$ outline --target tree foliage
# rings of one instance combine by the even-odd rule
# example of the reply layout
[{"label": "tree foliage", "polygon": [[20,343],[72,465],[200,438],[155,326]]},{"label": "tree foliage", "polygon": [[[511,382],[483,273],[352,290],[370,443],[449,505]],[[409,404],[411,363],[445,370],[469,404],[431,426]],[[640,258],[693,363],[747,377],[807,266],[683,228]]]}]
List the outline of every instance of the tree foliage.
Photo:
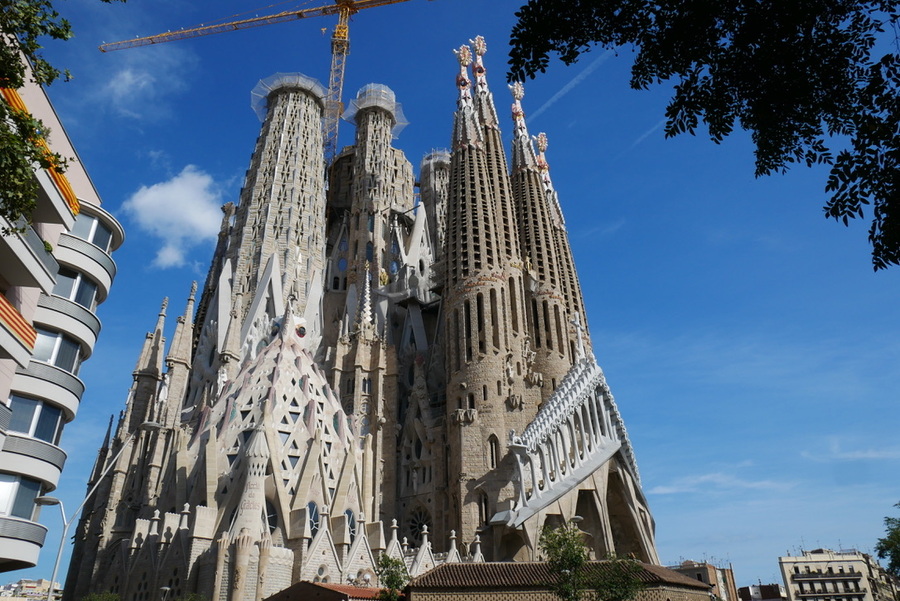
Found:
[{"label": "tree foliage", "polygon": [[595,601],[632,601],[645,586],[639,575],[642,570],[640,563],[633,559],[628,558],[610,557],[603,565],[599,575],[592,580],[593,593]]},{"label": "tree foliage", "polygon": [[[824,208],[826,216],[844,222],[864,216],[864,205],[871,205],[872,219],[869,234],[875,270],[900,263],[900,61],[896,29],[900,13],[900,0],[528,0],[519,11],[511,36],[510,81],[535,76],[546,69],[553,53],[568,65],[594,47],[634,49],[630,86],[638,90],[672,80],[675,89],[666,110],[666,137],[705,128],[713,141],[720,142],[737,127],[750,131],[755,147],[756,176],[786,171],[792,164],[831,164],[826,190],[831,196]],[[878,42],[893,38],[889,53],[875,52]]]},{"label": "tree foliage", "polygon": [[[68,79],[69,71],[61,71],[44,59],[41,53],[43,39],[68,40],[72,35],[70,24],[54,9],[50,0],[0,0],[0,87],[15,89],[23,87],[28,79],[40,85],[49,85],[62,76]],[[28,219],[35,206],[38,185],[33,176],[33,167],[64,169],[65,161],[60,155],[49,151],[42,142],[49,132],[43,124],[26,112],[16,110],[0,98],[0,214],[16,228],[22,219]],[[9,228],[4,228],[3,234],[9,233]]]},{"label": "tree foliage", "polygon": [[378,576],[381,587],[377,598],[381,601],[397,601],[400,599],[402,590],[406,585],[409,579],[406,567],[402,560],[393,558],[383,552],[378,559],[376,567],[376,573]]},{"label": "tree foliage", "polygon": [[[875,550],[879,557],[883,559],[888,559],[887,571],[896,577],[900,577],[900,518],[894,517],[885,517],[884,521],[886,533],[885,537],[879,539],[876,544]],[[900,503],[896,503],[895,507],[900,509]]]},{"label": "tree foliage", "polygon": [[556,580],[551,585],[553,591],[562,601],[580,601],[587,586],[585,569],[589,556],[582,534],[576,524],[572,523],[555,528],[544,527],[539,540],[539,547],[546,558],[551,573],[556,575]]},{"label": "tree foliage", "polygon": [[595,601],[631,601],[644,586],[640,576],[642,569],[638,561],[610,556],[603,562],[589,563],[589,554],[583,534],[574,522],[557,528],[544,527],[539,540],[539,548],[547,561],[550,572],[556,576],[556,581],[549,583],[555,595],[564,601],[581,601],[587,594]]}]

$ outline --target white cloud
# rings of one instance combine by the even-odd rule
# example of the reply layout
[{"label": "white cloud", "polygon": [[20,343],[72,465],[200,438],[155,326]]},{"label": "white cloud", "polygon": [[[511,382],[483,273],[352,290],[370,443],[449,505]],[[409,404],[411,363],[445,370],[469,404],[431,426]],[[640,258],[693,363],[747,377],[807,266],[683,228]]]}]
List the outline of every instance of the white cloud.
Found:
[{"label": "white cloud", "polygon": [[830,439],[827,451],[813,451],[805,450],[801,452],[801,456],[814,461],[823,462],[838,460],[839,461],[872,460],[893,460],[900,459],[900,447],[895,446],[878,448],[878,447],[859,448],[852,450],[845,450],[840,440],[836,438]]},{"label": "white cloud", "polygon": [[163,268],[185,265],[185,254],[192,247],[216,237],[221,219],[221,191],[212,177],[192,165],[188,165],[177,175],[166,181],[142,187],[123,203],[123,209],[143,231],[162,239],[163,246],[158,250],[153,265]]},{"label": "white cloud", "polygon": [[661,495],[700,492],[708,492],[712,490],[744,490],[761,489],[768,490],[789,488],[790,485],[769,480],[745,480],[732,475],[719,472],[690,476],[677,479],[671,484],[652,487],[647,493]]},{"label": "white cloud", "polygon": [[175,47],[161,46],[132,51],[125,51],[116,55],[117,66],[100,87],[103,101],[107,103],[113,111],[120,115],[139,120],[154,120],[168,115],[169,106],[165,100],[173,94],[186,89],[189,74],[193,69],[197,61],[191,53]]}]

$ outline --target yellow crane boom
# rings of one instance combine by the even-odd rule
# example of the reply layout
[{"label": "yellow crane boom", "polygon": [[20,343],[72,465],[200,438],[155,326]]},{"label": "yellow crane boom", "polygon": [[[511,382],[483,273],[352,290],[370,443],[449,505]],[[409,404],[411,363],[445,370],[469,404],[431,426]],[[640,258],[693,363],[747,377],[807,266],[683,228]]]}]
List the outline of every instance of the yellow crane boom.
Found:
[{"label": "yellow crane boom", "polygon": [[239,20],[220,24],[190,28],[122,41],[102,44],[99,48],[102,52],[114,51],[239,30],[319,16],[338,15],[339,19],[332,36],[332,58],[323,129],[325,144],[325,156],[330,161],[336,155],[338,126],[342,105],[341,101],[346,58],[349,53],[349,21],[351,16],[360,10],[404,2],[409,0],[338,0],[333,3],[311,8],[283,12],[272,15]]}]

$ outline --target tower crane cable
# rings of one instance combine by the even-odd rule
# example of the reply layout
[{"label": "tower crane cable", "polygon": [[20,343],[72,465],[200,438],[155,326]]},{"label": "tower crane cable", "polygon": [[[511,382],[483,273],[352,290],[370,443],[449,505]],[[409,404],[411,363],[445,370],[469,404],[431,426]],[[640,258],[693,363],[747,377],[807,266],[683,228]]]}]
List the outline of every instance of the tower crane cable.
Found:
[{"label": "tower crane cable", "polygon": [[103,52],[108,52],[233,31],[319,16],[338,15],[338,23],[334,30],[331,41],[332,58],[327,96],[325,100],[325,117],[323,121],[323,133],[326,159],[331,162],[336,154],[337,148],[338,122],[342,111],[342,95],[346,58],[349,53],[349,22],[352,15],[363,9],[401,3],[409,0],[338,0],[333,3],[311,8],[282,12],[276,14],[184,29],[122,41],[102,44],[98,48]]}]

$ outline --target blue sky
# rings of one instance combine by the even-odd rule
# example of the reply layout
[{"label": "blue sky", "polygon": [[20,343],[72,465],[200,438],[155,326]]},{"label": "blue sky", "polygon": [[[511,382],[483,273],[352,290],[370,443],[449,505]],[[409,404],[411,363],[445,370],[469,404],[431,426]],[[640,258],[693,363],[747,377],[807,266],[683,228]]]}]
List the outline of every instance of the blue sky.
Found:
[{"label": "blue sky", "polygon": [[[585,295],[595,351],[614,393],[633,442],[650,506],[656,519],[659,556],[666,565],[690,559],[733,563],[738,585],[779,581],[777,556],[804,546],[871,550],[900,494],[900,444],[896,432],[900,408],[900,268],[876,274],[871,269],[864,221],[847,228],[823,218],[825,170],[803,168],[785,175],[754,180],[749,136],[738,133],[718,146],[700,135],[664,140],[661,125],[668,88],[636,92],[627,86],[631,50],[596,51],[569,68],[558,64],[527,86],[523,104],[531,133],[548,132],[551,175],[559,192]],[[109,299],[100,309],[103,329],[97,349],[80,373],[88,386],[79,414],[61,440],[70,457],[57,492],[70,511],[78,504],[110,414],[121,411],[144,333],[152,328],[161,298],[170,296],[170,330],[194,279],[205,279],[222,203],[236,199],[260,125],[248,102],[256,81],[277,72],[299,71],[327,82],[331,17],[105,54],[96,51],[97,44],[266,11],[245,0],[188,3],[177,0],[137,0],[109,5],[93,0],[68,0],[57,4],[76,29],[74,41],[50,44],[46,56],[73,71],[74,80],[51,87],[52,98],[108,209],[126,226],[127,242],[115,255],[120,271]],[[362,12],[353,19],[344,99],[369,82],[386,84],[394,90],[410,123],[396,142],[416,167],[425,153],[449,144],[455,98],[453,49],[478,34],[486,36],[488,76],[501,116],[512,102],[504,84],[508,37],[520,0],[413,0]],[[39,567],[8,574],[6,578],[50,577],[61,523],[55,508],[45,508],[41,521],[51,528]],[[352,127],[343,124],[341,143],[352,140]],[[299,6],[288,2],[267,11]]]}]

